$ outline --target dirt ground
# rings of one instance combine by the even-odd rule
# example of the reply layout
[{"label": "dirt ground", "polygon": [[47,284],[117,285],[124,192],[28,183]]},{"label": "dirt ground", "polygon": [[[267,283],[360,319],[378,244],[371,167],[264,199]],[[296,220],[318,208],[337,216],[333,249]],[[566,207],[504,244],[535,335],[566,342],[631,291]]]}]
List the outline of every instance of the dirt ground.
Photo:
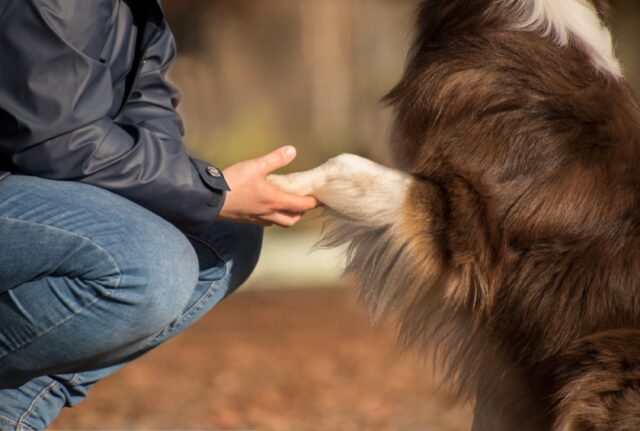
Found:
[{"label": "dirt ground", "polygon": [[436,390],[432,370],[410,354],[399,355],[394,349],[391,331],[371,328],[351,289],[303,289],[241,292],[228,299],[190,330],[95,386],[88,399],[75,408],[65,410],[52,429],[59,430],[99,429],[122,430],[127,429],[164,430],[173,429],[307,431],[414,431],[457,431],[470,429],[470,408],[457,405],[452,398]]}]

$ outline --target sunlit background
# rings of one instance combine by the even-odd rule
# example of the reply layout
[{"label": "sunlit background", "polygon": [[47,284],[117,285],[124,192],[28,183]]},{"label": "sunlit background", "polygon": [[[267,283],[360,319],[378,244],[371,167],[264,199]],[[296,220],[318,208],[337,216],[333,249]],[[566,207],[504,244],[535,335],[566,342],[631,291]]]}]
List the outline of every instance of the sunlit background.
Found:
[{"label": "sunlit background", "polygon": [[[88,401],[64,414],[56,429],[166,429],[357,430],[468,430],[470,407],[457,405],[445,393],[437,392],[431,371],[411,355],[398,356],[394,351],[391,331],[370,328],[348,281],[341,280],[340,251],[308,252],[319,236],[320,220],[314,214],[290,231],[275,228],[268,230],[262,261],[247,286],[190,331],[95,388]],[[170,74],[184,95],[180,108],[187,126],[186,142],[194,154],[222,167],[291,143],[299,149],[299,157],[289,170],[308,169],[341,152],[354,152],[382,162],[390,160],[386,148],[391,114],[379,101],[400,77],[411,34],[412,14],[418,0],[164,0],[164,5],[179,46],[179,57]],[[640,1],[616,0],[614,31],[618,51],[632,87],[640,91]]]}]

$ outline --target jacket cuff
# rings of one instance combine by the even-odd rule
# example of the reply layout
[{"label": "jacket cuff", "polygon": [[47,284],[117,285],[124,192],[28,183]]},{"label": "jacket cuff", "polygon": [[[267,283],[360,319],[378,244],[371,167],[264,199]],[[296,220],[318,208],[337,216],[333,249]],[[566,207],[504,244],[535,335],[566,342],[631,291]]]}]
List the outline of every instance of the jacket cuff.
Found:
[{"label": "jacket cuff", "polygon": [[222,208],[225,200],[226,194],[230,189],[220,169],[217,168],[202,160],[191,158],[191,161],[195,168],[205,188],[211,192],[207,200],[206,205],[211,208],[210,213],[214,214],[211,220],[215,220]]},{"label": "jacket cuff", "polygon": [[200,177],[207,187],[216,191],[229,191],[230,189],[220,169],[217,168],[202,160],[191,158],[191,161],[194,165],[199,173]]}]

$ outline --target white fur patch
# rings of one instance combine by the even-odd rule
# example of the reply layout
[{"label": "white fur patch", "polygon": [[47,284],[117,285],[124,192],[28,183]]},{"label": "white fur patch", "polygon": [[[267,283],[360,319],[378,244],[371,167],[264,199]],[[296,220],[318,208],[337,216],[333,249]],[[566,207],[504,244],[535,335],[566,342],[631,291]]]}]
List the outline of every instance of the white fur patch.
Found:
[{"label": "white fur patch", "polygon": [[600,18],[593,4],[588,0],[500,0],[505,4],[514,9],[516,16],[515,27],[520,30],[535,31],[552,38],[561,46],[568,46],[574,39],[591,56],[593,63],[598,69],[607,71],[617,77],[622,75],[621,66],[615,54],[611,34]]},{"label": "white fur patch", "polygon": [[280,176],[272,175],[267,178],[271,183],[288,192],[303,195],[313,195],[324,204],[339,215],[357,222],[364,226],[377,227],[392,225],[400,215],[405,196],[412,177],[404,172],[388,168],[361,157],[350,154],[343,154],[331,159],[322,165],[309,171]]}]

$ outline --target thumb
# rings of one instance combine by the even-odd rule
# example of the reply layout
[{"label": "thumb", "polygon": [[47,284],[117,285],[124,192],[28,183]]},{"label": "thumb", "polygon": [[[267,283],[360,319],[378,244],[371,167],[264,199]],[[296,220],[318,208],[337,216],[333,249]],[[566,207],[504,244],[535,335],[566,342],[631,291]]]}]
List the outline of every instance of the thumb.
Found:
[{"label": "thumb", "polygon": [[284,146],[274,151],[256,159],[255,159],[258,164],[258,168],[262,173],[267,174],[290,164],[296,158],[296,149],[292,146]]}]

